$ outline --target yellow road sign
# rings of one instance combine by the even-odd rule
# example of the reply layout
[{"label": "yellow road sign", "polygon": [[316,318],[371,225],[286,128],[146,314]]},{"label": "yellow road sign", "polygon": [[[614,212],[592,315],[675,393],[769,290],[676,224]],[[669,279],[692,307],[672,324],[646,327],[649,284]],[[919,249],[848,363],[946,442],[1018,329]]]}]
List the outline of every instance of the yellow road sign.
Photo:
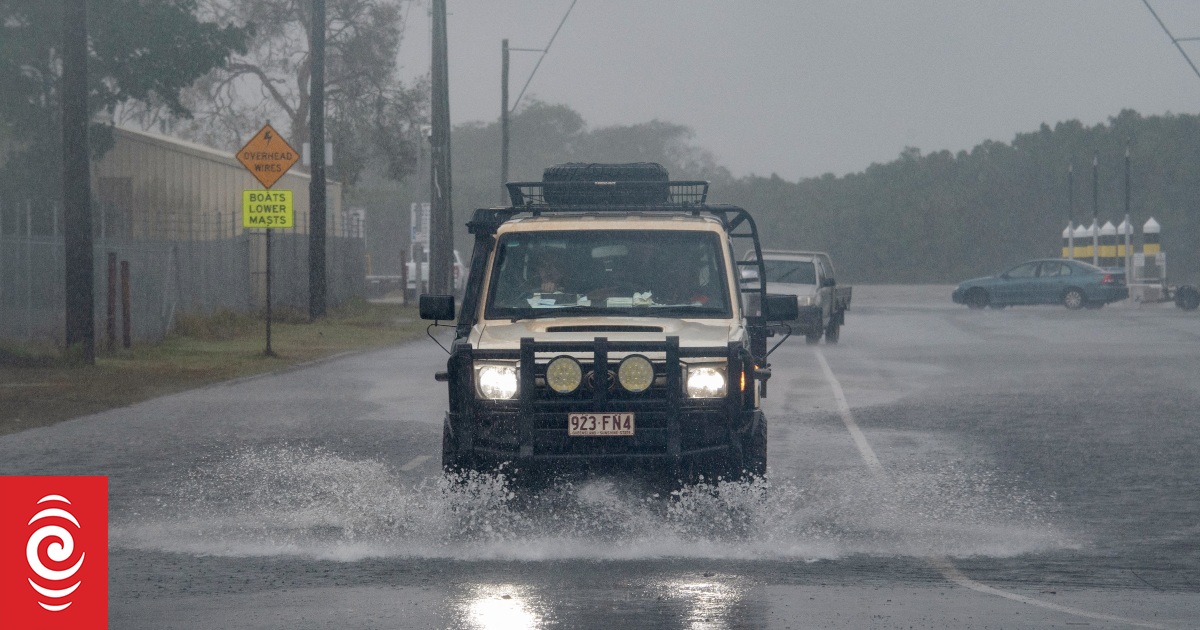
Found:
[{"label": "yellow road sign", "polygon": [[268,123],[237,152],[237,160],[266,188],[271,188],[301,157]]},{"label": "yellow road sign", "polygon": [[294,226],[293,190],[243,190],[243,228],[290,228]]}]

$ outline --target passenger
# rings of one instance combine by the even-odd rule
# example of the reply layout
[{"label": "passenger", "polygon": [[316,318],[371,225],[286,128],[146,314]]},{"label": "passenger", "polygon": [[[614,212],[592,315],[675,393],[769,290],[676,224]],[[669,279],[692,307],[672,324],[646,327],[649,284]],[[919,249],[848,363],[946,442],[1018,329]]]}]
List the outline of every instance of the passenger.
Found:
[{"label": "passenger", "polygon": [[653,292],[654,303],[668,305],[705,305],[709,300],[707,293],[698,281],[698,270],[681,264],[677,260],[676,264],[664,264],[661,268],[660,284]]}]

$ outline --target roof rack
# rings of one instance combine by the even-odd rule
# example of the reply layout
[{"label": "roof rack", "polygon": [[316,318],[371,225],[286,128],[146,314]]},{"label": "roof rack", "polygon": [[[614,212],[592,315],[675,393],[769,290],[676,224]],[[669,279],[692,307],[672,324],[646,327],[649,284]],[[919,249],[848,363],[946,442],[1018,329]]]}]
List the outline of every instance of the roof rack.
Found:
[{"label": "roof rack", "polygon": [[608,207],[627,209],[631,206],[673,206],[682,208],[706,203],[709,182],[697,180],[693,181],[603,181],[511,182],[506,184],[514,208],[533,207],[538,208],[588,206],[590,210]]}]

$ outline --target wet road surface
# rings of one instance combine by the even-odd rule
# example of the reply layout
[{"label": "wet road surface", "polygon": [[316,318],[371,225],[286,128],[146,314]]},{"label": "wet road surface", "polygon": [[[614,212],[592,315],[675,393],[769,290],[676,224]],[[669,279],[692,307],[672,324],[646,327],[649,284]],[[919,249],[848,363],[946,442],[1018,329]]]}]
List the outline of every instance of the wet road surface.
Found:
[{"label": "wet road surface", "polygon": [[437,471],[445,389],[431,378],[446,356],[429,340],[276,374],[227,383],[0,439],[0,474],[97,474],[110,476],[110,619],[113,628],[896,628],[1200,628],[1200,316],[1167,306],[1119,304],[1096,312],[1037,307],[971,312],[949,303],[949,287],[859,287],[839,346],[808,346],[794,338],[776,352],[766,409],[770,419],[769,480],[691,490],[669,497],[633,474],[559,484],[533,493],[515,492],[495,477],[451,484]]}]

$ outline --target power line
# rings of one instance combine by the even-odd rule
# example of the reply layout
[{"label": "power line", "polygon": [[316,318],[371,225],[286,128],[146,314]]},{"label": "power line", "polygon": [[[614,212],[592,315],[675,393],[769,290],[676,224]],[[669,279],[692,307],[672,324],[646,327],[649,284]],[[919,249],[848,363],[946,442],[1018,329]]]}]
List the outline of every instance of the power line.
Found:
[{"label": "power line", "polygon": [[530,76],[515,101],[510,111],[515,112],[516,108],[533,78],[538,68],[548,52],[553,42],[567,19],[568,16],[578,0],[572,0],[572,2],[546,47],[541,51],[542,53]]},{"label": "power line", "polygon": [[1200,71],[1180,44],[1181,41],[1193,41],[1200,38],[1190,38],[1178,39],[1173,36],[1165,24],[1151,6],[1148,0],[1142,0],[1146,7],[1160,25],[1168,37],[1176,47],[1192,69],[1199,79],[1200,77]]}]

